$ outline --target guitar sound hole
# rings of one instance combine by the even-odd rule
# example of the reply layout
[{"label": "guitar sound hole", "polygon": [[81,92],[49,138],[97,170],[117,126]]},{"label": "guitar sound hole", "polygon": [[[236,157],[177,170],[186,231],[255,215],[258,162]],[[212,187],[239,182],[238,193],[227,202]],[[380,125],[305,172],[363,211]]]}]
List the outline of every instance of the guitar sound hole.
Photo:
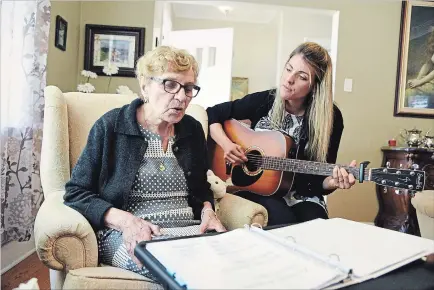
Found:
[{"label": "guitar sound hole", "polygon": [[245,164],[246,167],[249,172],[255,172],[261,168],[262,162],[262,157],[259,151],[255,150],[253,150],[247,153],[247,155],[248,160]]}]

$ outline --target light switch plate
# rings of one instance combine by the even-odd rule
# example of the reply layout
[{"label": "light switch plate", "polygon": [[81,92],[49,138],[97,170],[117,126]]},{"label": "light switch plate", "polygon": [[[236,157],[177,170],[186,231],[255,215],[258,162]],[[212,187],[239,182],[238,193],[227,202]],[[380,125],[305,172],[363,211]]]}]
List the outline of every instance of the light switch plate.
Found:
[{"label": "light switch plate", "polygon": [[346,78],[344,81],[344,91],[347,92],[352,92],[352,86],[353,80],[351,79]]}]

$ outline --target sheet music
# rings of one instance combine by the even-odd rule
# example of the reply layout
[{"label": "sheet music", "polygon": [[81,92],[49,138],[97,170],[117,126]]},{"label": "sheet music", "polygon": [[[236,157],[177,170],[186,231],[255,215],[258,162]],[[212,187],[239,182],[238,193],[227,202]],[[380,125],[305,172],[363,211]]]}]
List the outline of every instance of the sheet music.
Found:
[{"label": "sheet music", "polygon": [[315,251],[327,256],[335,254],[342,264],[349,266],[353,269],[353,273],[356,278],[379,276],[402,265],[434,252],[434,241],[411,235],[381,228],[366,224],[338,218],[326,220],[318,219],[304,223],[277,229],[267,231],[281,237],[294,239],[298,243],[303,245]]},{"label": "sheet music", "polygon": [[213,236],[153,243],[148,244],[146,248],[171,272],[176,272],[176,277],[186,284],[189,289],[204,289],[208,288],[221,289],[290,289],[317,289],[341,280],[347,276],[341,272],[317,262],[313,259],[307,259],[303,256],[271,240],[271,241],[247,229],[237,229],[226,233]]}]

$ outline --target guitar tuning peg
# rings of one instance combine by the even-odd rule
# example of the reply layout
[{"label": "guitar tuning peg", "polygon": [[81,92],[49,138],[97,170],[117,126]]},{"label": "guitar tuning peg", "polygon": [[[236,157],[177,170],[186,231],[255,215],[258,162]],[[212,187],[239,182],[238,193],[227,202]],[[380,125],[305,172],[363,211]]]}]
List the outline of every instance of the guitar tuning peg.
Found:
[{"label": "guitar tuning peg", "polygon": [[386,167],[389,168],[390,168],[390,162],[388,162],[390,161],[386,162]]},{"label": "guitar tuning peg", "polygon": [[402,163],[401,165],[400,163],[399,168],[402,169],[403,167]]},{"label": "guitar tuning peg", "polygon": [[411,167],[415,170],[419,169],[419,165],[417,164],[412,164],[412,166]]}]

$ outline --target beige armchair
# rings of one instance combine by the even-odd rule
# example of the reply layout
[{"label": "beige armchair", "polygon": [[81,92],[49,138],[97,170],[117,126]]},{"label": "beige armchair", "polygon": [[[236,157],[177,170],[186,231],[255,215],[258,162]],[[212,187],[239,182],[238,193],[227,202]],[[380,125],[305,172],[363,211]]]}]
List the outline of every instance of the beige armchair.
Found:
[{"label": "beige armchair", "polygon": [[[98,252],[96,236],[87,220],[79,213],[63,204],[64,186],[69,179],[71,170],[75,164],[86,142],[88,133],[92,125],[99,117],[112,108],[119,107],[132,101],[133,97],[124,95],[112,94],[86,94],[74,92],[63,94],[57,87],[49,86],[45,88],[45,101],[44,132],[41,161],[41,178],[45,200],[37,215],[35,223],[35,238],[36,248],[39,258],[50,270],[51,289],[151,289],[161,287],[140,275],[118,268],[100,265],[98,261]],[[220,200],[217,214],[225,226],[229,230],[248,224],[256,223],[266,226],[268,218],[265,208],[257,204],[230,194],[228,194]],[[201,122],[206,136],[208,132],[206,111],[200,106],[191,104],[186,112]]]},{"label": "beige armchair", "polygon": [[411,199],[412,204],[415,208],[421,234],[422,237],[434,240],[434,190],[424,190],[426,191],[417,192],[414,198]]}]

